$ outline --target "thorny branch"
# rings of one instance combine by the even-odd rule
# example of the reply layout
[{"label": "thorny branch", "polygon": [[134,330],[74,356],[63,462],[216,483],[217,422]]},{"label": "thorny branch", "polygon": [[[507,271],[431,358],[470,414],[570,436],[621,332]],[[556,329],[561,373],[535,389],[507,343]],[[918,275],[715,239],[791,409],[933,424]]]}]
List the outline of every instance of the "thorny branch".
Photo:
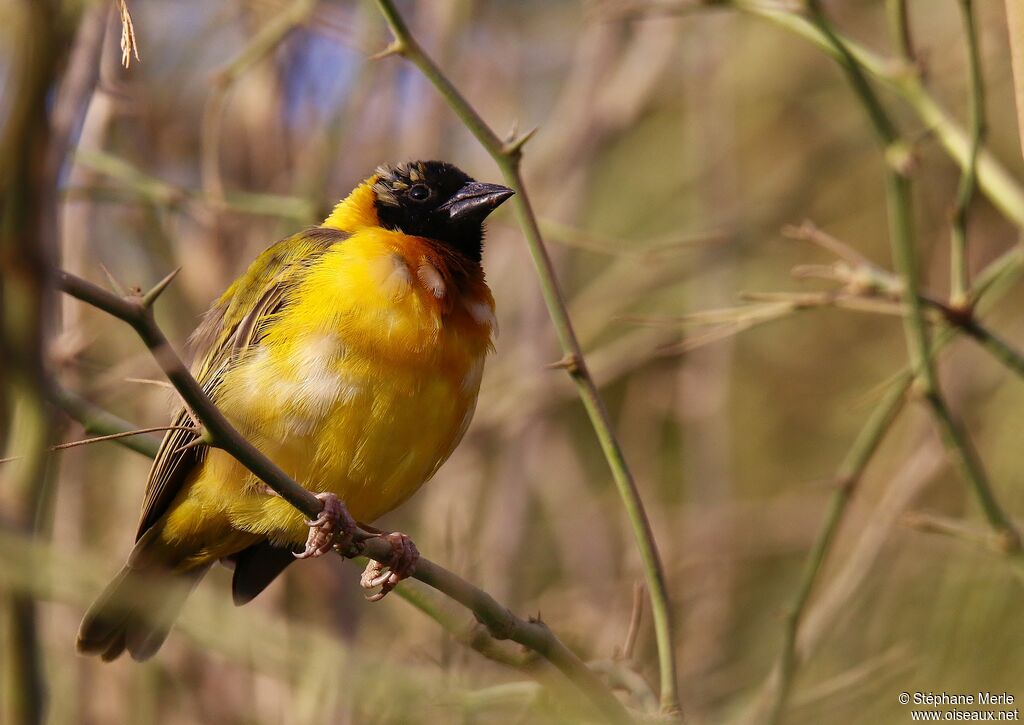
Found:
[{"label": "thorny branch", "polygon": [[[152,306],[173,277],[173,272],[145,294],[122,298],[68,272],[60,272],[58,285],[66,293],[129,324],[140,337],[165,375],[203,427],[203,439],[206,444],[223,449],[310,519],[315,519],[321,512],[322,502],[287,475],[235,429],[205,393],[172,347],[154,318]],[[566,675],[603,715],[612,722],[631,723],[631,717],[623,706],[594,673],[551,632],[540,619],[526,621],[517,617],[487,594],[439,565],[421,557],[413,576],[469,608],[495,639],[509,639],[534,650]],[[363,545],[363,554],[375,560],[386,562],[391,554],[391,546],[370,532],[359,530],[356,537]]]}]

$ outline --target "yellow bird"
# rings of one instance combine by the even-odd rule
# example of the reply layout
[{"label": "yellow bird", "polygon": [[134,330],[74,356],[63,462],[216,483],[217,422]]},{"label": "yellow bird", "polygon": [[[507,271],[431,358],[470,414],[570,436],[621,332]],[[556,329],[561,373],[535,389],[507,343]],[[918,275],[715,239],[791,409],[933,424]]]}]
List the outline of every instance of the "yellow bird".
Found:
[{"label": "yellow bird", "polygon": [[[474,412],[485,360],[496,332],[494,302],[481,269],[484,218],[514,192],[504,186],[476,182],[452,164],[431,161],[382,166],[337,206],[323,224],[284,239],[263,252],[209,310],[193,338],[196,353],[193,374],[231,422],[274,462],[325,502],[324,515],[310,523],[224,451],[199,445],[196,432],[178,430],[167,433],[151,469],[136,543],[124,567],[86,614],[78,635],[77,650],[111,660],[127,650],[136,661],[151,657],[160,647],[186,594],[162,602],[142,616],[146,576],[171,575],[193,585],[217,560],[234,564],[233,595],[237,605],[252,600],[294,559],[327,553],[352,520],[370,522],[401,504],[437,471],[461,440]],[[388,533],[395,554],[387,569],[368,570],[363,586],[382,585],[380,597],[412,570],[417,554],[407,536]],[[190,415],[182,409],[174,422],[187,427]]]}]

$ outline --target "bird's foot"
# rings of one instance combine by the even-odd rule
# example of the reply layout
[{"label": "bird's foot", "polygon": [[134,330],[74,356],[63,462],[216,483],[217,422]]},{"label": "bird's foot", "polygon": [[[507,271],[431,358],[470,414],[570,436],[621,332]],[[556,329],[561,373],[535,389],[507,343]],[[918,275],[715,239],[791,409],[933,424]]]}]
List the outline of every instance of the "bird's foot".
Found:
[{"label": "bird's foot", "polygon": [[414,572],[420,555],[411,538],[399,532],[378,535],[391,545],[391,554],[386,562],[370,561],[360,578],[360,585],[367,590],[380,587],[379,591],[367,596],[368,601],[375,602],[381,600],[403,579],[410,577]]},{"label": "bird's foot", "polygon": [[344,552],[353,546],[357,525],[342,502],[333,493],[320,493],[315,496],[323,502],[323,508],[317,519],[305,521],[310,528],[304,550],[294,555],[297,559],[317,558],[337,548]]}]

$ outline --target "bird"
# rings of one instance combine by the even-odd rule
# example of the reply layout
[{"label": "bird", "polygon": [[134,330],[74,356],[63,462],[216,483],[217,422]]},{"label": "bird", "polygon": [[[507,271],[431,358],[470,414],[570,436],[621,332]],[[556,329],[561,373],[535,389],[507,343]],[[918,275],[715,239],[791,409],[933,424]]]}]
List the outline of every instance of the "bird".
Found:
[{"label": "bird", "polygon": [[[126,652],[138,662],[152,657],[161,647],[186,596],[214,563],[233,566],[232,594],[235,604],[249,603],[297,558],[316,558],[340,545],[358,522],[389,541],[394,555],[384,564],[371,563],[360,582],[378,599],[414,570],[418,552],[408,535],[371,529],[370,523],[403,503],[437,472],[461,440],[474,414],[485,362],[497,333],[494,300],[483,273],[484,219],[514,193],[503,185],[477,182],[454,165],[439,160],[382,164],[336,205],[323,223],[294,234],[268,247],[208,310],[191,338],[194,377],[231,423],[270,459],[324,502],[323,514],[311,522],[224,451],[206,444],[188,409],[178,410],[151,466],[134,547],[121,570],[85,614],[78,633],[77,651],[111,661]],[[180,583],[156,597],[149,582],[167,577]]]}]

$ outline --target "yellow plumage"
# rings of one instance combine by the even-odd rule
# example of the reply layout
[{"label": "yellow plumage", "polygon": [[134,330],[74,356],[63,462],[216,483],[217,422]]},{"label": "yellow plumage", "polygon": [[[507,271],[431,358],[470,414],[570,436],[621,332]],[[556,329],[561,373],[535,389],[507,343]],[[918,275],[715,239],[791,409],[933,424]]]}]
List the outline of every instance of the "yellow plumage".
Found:
[{"label": "yellow plumage", "polygon": [[[493,300],[482,281],[469,290],[433,289],[430,276],[442,276],[437,254],[424,240],[378,227],[362,198],[371,186],[367,182],[342,203],[323,225],[352,235],[333,244],[313,265],[304,271],[292,294],[296,301],[273,319],[260,343],[226,371],[214,394],[215,402],[240,431],[289,474],[312,491],[336,493],[357,520],[372,521],[405,501],[443,463],[462,437],[474,407],[492,331]],[[276,542],[297,544],[305,540],[307,530],[302,515],[282,499],[268,494],[262,484],[228,454],[212,450],[184,484],[171,505],[159,538],[173,549],[179,542],[192,547],[198,539],[210,542],[181,562],[185,566],[225,556],[248,543],[246,534],[268,536]],[[253,263],[254,271],[264,267],[273,247]],[[240,293],[232,286],[221,299],[231,300]]]},{"label": "yellow plumage", "polygon": [[[383,169],[354,190],[320,226],[287,238],[266,250],[217,301],[194,336],[197,355],[192,374],[239,431],[300,484],[317,493],[332,492],[358,521],[370,522],[402,503],[430,478],[459,443],[471,419],[494,329],[494,304],[479,263],[483,217],[512,193],[503,187],[475,182],[456,168],[439,162],[418,162]],[[161,645],[170,623],[145,621],[130,610],[119,612],[117,602],[131,588],[129,572],[161,572],[197,581],[213,561],[229,559],[237,564],[233,586],[236,602],[249,601],[281,571],[310,531],[301,514],[267,488],[226,452],[196,445],[196,434],[180,430],[167,433],[151,471],[137,542],[125,568],[85,616],[79,635],[79,649],[111,660],[127,648],[137,660],[150,656]],[[165,604],[170,619],[181,600],[176,599]],[[188,424],[188,412],[180,411],[175,423]]]}]

